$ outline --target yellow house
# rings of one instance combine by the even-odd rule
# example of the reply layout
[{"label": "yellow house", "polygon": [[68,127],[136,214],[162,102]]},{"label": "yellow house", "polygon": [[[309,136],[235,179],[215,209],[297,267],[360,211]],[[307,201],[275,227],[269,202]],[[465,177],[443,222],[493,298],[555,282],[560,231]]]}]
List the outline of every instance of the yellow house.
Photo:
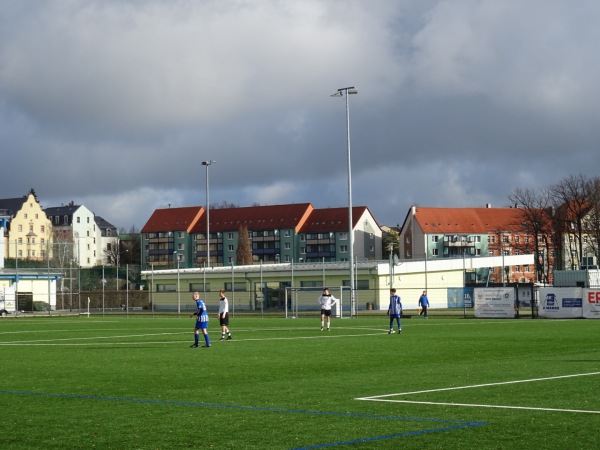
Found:
[{"label": "yellow house", "polygon": [[52,225],[42,208],[33,189],[25,197],[14,199],[0,199],[0,212],[8,221],[8,231],[4,237],[4,257],[35,260],[43,260],[47,258],[49,250],[52,246]]}]

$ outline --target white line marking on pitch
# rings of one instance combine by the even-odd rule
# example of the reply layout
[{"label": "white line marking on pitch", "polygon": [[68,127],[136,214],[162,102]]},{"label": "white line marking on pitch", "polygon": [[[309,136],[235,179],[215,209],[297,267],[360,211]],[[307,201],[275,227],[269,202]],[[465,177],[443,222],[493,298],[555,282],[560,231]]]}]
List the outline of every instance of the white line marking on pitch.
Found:
[{"label": "white line marking on pitch", "polygon": [[356,400],[385,402],[396,403],[406,403],[432,405],[451,406],[478,407],[487,408],[510,409],[532,410],[543,411],[567,412],[595,414],[600,414],[600,411],[588,410],[562,409],[535,407],[514,406],[481,404],[469,404],[442,402],[412,401],[408,400],[396,400],[388,398],[394,397],[456,390],[505,385],[552,380],[578,377],[599,375],[600,372],[593,372],[550,377],[536,378],[530,379],[472,385],[444,388],[416,391],[383,395],[377,396],[356,398]]},{"label": "white line marking on pitch", "polygon": [[[114,342],[91,342],[89,341],[100,340],[117,339],[152,336],[175,335],[179,335],[190,334],[189,330],[176,333],[161,333],[113,336],[98,336],[84,337],[64,338],[37,340],[0,342],[0,346],[72,346],[95,345],[124,345],[129,344],[133,345],[152,344],[179,344],[183,341],[150,342],[146,341]],[[236,342],[257,341],[268,341],[287,340],[332,338],[355,337],[374,336],[388,333],[382,331],[378,333],[363,333],[359,334],[333,335],[324,332],[314,336],[277,337],[265,338],[255,338],[235,339]],[[66,341],[85,341],[87,342],[72,343]]]}]

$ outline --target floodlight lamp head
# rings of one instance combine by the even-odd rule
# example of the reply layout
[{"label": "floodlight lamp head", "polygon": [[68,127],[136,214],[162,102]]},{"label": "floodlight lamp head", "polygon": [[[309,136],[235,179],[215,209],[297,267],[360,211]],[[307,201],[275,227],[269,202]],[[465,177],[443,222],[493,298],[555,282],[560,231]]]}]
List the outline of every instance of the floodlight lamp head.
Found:
[{"label": "floodlight lamp head", "polygon": [[334,97],[339,97],[343,96],[342,92],[339,90],[329,96]]},{"label": "floodlight lamp head", "polygon": [[347,94],[356,94],[358,93],[357,89],[351,88],[347,90]]}]

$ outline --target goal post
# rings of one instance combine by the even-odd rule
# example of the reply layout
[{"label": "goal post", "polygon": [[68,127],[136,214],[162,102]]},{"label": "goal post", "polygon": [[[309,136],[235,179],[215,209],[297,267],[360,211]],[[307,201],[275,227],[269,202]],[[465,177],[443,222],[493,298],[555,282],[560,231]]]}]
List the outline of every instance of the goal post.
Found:
[{"label": "goal post", "polygon": [[[320,314],[321,308],[318,300],[323,291],[324,287],[285,287],[285,318],[297,318],[301,316],[306,316]],[[337,300],[332,309],[332,316],[340,318],[347,317],[351,317],[350,290],[349,286],[339,286],[337,287],[328,287],[329,291]]]}]

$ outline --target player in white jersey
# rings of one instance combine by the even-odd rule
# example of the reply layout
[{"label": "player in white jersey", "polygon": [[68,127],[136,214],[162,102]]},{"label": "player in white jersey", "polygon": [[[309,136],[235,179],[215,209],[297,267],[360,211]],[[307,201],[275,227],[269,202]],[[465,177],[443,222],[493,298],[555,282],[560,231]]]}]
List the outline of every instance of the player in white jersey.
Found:
[{"label": "player in white jersey", "polygon": [[337,300],[334,296],[330,294],[328,288],[324,288],[322,295],[319,297],[318,301],[321,306],[321,331],[323,331],[325,323],[325,317],[327,324],[327,331],[330,331],[330,324],[331,310],[332,306],[336,304]]},{"label": "player in white jersey", "polygon": [[[226,339],[231,341],[232,336],[230,331],[228,327],[229,323],[228,298],[226,298],[224,289],[219,291],[220,296],[219,309],[219,320],[221,328],[221,341]],[[225,336],[227,333],[227,339]]]}]

